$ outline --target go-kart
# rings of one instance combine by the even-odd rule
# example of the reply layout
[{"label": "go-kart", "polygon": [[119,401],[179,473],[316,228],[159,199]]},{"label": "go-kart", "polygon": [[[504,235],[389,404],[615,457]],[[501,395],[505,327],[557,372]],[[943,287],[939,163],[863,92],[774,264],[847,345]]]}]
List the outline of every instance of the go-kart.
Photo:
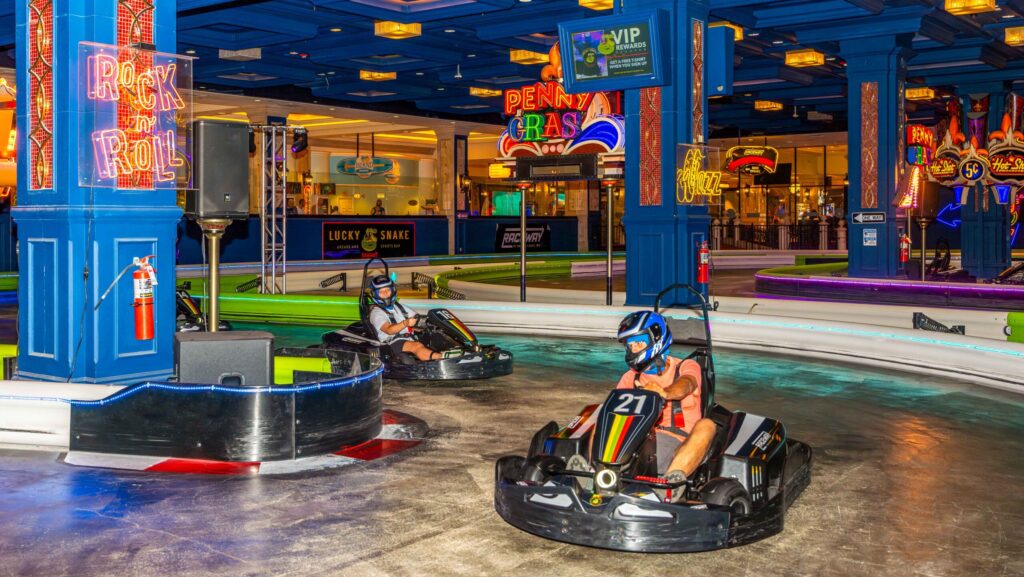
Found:
[{"label": "go-kart", "polygon": [[1024,262],[1012,264],[1001,272],[995,277],[986,281],[987,283],[992,284],[1017,285],[1024,285]]},{"label": "go-kart", "polygon": [[[190,282],[186,282],[185,284],[176,288],[176,332],[193,332],[206,330],[206,319],[198,304],[188,291],[191,287]],[[227,320],[219,320],[217,330],[224,331],[232,330],[232,325]]]},{"label": "go-kart", "polygon": [[383,264],[385,276],[389,274],[387,262],[375,256],[364,265],[359,301],[360,320],[344,328],[322,335],[322,347],[359,352],[380,358],[385,368],[384,377],[397,380],[458,380],[491,378],[512,373],[513,354],[496,346],[480,344],[472,331],[447,309],[432,309],[425,315],[419,315],[412,336],[430,349],[442,353],[445,358],[422,362],[410,353],[395,354],[389,345],[379,342],[369,318],[373,303],[367,285],[369,266],[376,259]]},{"label": "go-kart", "polygon": [[601,405],[589,405],[562,428],[552,421],[534,435],[527,456],[505,456],[496,461],[495,508],[505,521],[525,531],[554,540],[593,547],[636,552],[695,552],[743,545],[782,532],[785,511],[810,482],[812,451],[808,445],[788,438],[785,426],[777,420],[727,409],[714,403],[715,375],[706,298],[690,285],[672,285],[657,296],[655,307],[657,313],[663,294],[680,287],[699,296],[701,319],[670,320],[674,335],[694,335],[681,341],[698,346],[689,356],[702,366],[702,414],[717,424],[717,433],[706,460],[686,482],[674,483],[665,478],[667,463],[657,463],[655,433],[665,402],[657,393],[640,389],[614,389]]}]

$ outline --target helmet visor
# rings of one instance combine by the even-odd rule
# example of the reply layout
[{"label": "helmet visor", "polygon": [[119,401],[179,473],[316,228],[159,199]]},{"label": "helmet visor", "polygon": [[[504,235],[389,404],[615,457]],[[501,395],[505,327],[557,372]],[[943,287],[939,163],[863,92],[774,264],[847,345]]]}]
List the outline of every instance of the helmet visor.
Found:
[{"label": "helmet visor", "polygon": [[645,333],[636,335],[626,338],[624,344],[628,351],[635,354],[646,350],[651,344],[650,338],[648,334]]}]

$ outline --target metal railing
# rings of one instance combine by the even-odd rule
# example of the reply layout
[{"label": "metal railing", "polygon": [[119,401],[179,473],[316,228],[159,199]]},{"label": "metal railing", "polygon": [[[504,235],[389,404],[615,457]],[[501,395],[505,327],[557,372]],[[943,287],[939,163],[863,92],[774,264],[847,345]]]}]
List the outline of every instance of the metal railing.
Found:
[{"label": "metal railing", "polygon": [[417,272],[413,272],[411,285],[414,290],[418,290],[423,286],[427,287],[428,299],[466,300],[465,295],[449,288],[438,285],[433,277]]},{"label": "metal railing", "polygon": [[336,284],[340,283],[341,287],[337,290],[341,292],[347,292],[347,272],[341,272],[324,279],[319,284],[320,288],[327,288]]},{"label": "metal railing", "polygon": [[243,293],[260,287],[261,283],[261,277],[256,277],[239,285],[235,288],[235,292],[239,293]]},{"label": "metal railing", "polygon": [[845,226],[823,222],[795,224],[759,224],[713,223],[711,227],[712,249],[719,250],[845,250]]}]

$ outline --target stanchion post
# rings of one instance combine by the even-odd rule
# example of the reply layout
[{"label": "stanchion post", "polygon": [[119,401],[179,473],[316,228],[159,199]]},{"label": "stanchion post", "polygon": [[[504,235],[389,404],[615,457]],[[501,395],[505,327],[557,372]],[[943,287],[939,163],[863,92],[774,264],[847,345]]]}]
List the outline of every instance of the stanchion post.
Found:
[{"label": "stanchion post", "polygon": [[603,180],[602,184],[606,189],[606,251],[607,255],[606,260],[606,305],[612,305],[613,287],[613,217],[614,213],[613,192],[613,188],[617,181],[615,180]]},{"label": "stanchion post", "polygon": [[228,219],[201,219],[197,221],[201,228],[207,241],[209,254],[208,283],[209,290],[207,295],[208,309],[206,323],[207,332],[217,332],[219,328],[219,295],[220,291],[219,282],[219,249],[220,240],[227,226],[232,222]]},{"label": "stanchion post", "polygon": [[521,193],[520,212],[520,302],[526,302],[526,240],[527,236],[526,201],[526,192],[532,185],[532,181],[520,181],[517,186]]}]

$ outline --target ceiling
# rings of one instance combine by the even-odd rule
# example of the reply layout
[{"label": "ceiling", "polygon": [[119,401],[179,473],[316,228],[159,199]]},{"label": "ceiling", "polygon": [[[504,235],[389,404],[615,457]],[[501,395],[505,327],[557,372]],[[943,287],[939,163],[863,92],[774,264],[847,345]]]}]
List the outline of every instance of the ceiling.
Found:
[{"label": "ceiling", "polygon": [[[408,114],[500,124],[500,98],[470,96],[469,87],[501,89],[537,81],[541,67],[510,63],[509,48],[546,52],[556,37],[557,22],[610,13],[588,10],[568,0],[178,0],[178,51],[196,55],[195,86],[209,92],[348,107],[400,115]],[[745,38],[736,44],[734,96],[711,100],[710,123],[713,135],[820,132],[846,129],[846,66],[839,52],[839,40],[881,34],[898,34],[913,40],[908,84],[934,86],[940,95],[935,102],[908,104],[909,118],[929,123],[957,84],[1024,80],[1024,52],[1002,42],[1004,27],[1024,25],[1024,0],[998,0],[999,11],[971,16],[954,16],[942,10],[942,0],[710,0],[713,20],[727,20],[744,27]],[[397,41],[374,35],[375,20],[422,24],[422,36]],[[797,47],[815,47],[829,58],[823,67],[795,68],[784,66],[784,53]],[[14,46],[13,0],[0,4],[0,48]],[[767,113],[753,111],[753,100],[772,99],[785,104],[783,111]],[[239,51],[259,48],[259,58],[243,61],[221,58],[221,51]],[[359,79],[359,70],[397,73],[395,80],[376,82]],[[356,127],[338,124],[334,130],[339,136]]]}]

